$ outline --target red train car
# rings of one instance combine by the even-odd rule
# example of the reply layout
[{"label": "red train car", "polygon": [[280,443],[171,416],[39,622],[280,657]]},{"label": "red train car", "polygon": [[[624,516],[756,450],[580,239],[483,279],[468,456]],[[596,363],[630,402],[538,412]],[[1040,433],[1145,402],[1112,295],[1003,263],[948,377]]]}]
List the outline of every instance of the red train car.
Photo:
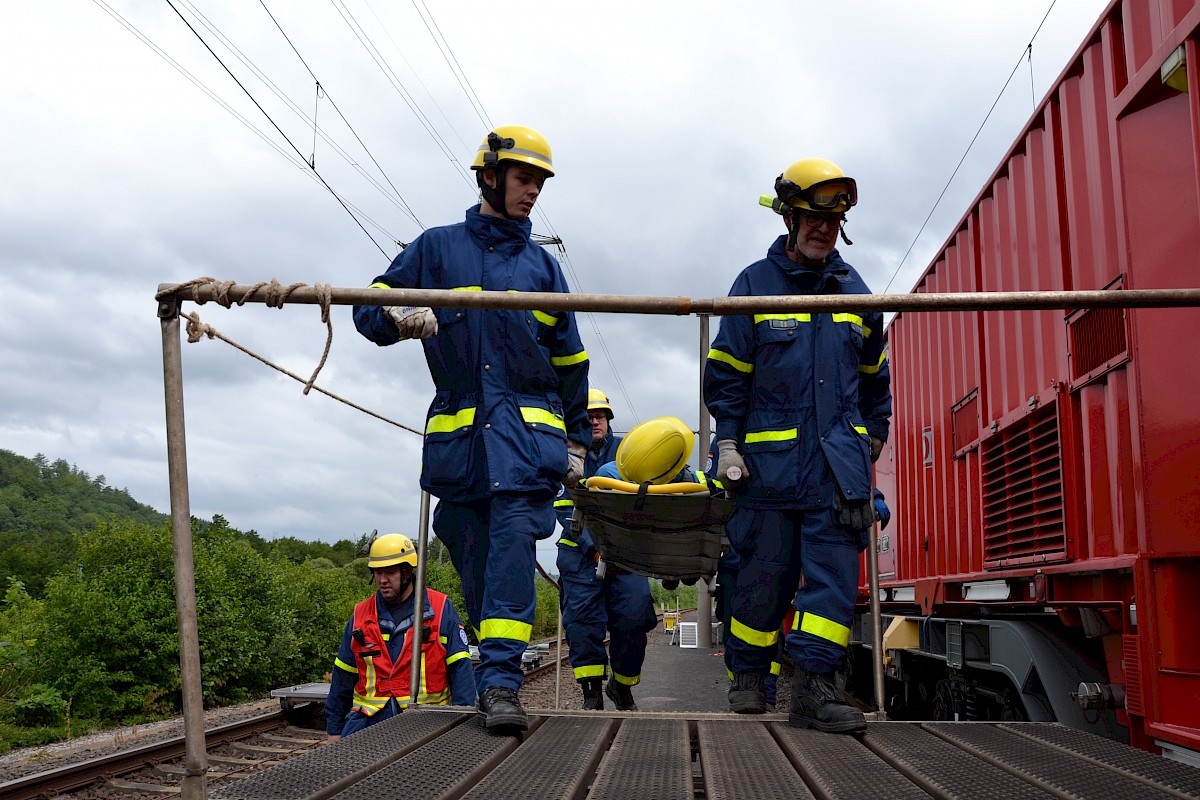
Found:
[{"label": "red train car", "polygon": [[[1053,719],[1200,764],[1200,376],[1187,339],[1200,325],[1200,309],[1176,309],[908,313],[897,315],[888,328],[895,408],[891,439],[877,466],[877,480],[892,505],[893,521],[879,543],[888,704],[891,714],[956,719]],[[1107,9],[913,291],[929,292],[1178,288],[1200,286],[1200,0],[1118,0]]]}]

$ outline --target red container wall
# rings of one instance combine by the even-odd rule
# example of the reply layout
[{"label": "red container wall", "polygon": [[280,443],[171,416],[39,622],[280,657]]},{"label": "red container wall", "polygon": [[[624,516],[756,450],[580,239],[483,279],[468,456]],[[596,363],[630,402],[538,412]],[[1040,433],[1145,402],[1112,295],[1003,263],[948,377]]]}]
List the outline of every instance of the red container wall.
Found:
[{"label": "red container wall", "polygon": [[[1200,746],[1200,650],[1189,643],[1200,624],[1200,532],[1200,370],[1193,368],[1191,340],[1200,326],[1200,309],[1139,309],[1089,317],[1090,311],[903,313],[888,327],[894,398],[893,436],[880,477],[894,512],[887,563],[896,576],[883,584],[897,588],[933,579],[991,579],[1022,566],[1049,564],[1061,575],[1108,569],[1114,558],[1133,565],[1141,612],[1126,641],[1138,650],[1147,724],[1151,735]],[[1200,287],[1200,0],[1125,0],[1111,5],[913,291],[917,293]],[[1163,86],[1158,68],[1179,45],[1186,45],[1190,94]],[[1006,532],[1025,537],[1018,548],[1003,549]]]}]

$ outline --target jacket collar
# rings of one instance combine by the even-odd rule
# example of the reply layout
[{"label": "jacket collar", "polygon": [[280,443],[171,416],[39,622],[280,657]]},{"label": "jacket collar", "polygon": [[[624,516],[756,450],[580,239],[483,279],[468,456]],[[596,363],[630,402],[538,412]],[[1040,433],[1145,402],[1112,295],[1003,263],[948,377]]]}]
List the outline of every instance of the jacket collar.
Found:
[{"label": "jacket collar", "polygon": [[484,249],[494,247],[505,253],[514,253],[520,251],[530,240],[532,225],[529,220],[515,220],[483,214],[479,203],[466,211],[466,225],[473,239]]},{"label": "jacket collar", "polygon": [[826,287],[838,286],[835,291],[841,291],[840,284],[848,284],[852,282],[849,265],[843,260],[836,248],[831,252],[822,268],[812,267],[794,262],[786,255],[786,235],[781,235],[769,248],[768,259],[788,276],[798,281],[804,286],[820,286],[827,291]]}]

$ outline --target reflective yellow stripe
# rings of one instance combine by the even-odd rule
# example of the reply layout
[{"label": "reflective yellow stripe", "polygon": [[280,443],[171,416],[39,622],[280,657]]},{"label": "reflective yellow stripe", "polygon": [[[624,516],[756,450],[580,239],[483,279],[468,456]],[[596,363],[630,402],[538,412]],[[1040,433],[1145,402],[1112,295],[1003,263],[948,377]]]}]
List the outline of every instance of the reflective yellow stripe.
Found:
[{"label": "reflective yellow stripe", "polygon": [[708,486],[710,485],[718,489],[723,489],[723,486],[721,482],[715,478],[709,476],[703,471],[697,471],[695,474],[697,478],[697,482],[704,486]]},{"label": "reflective yellow stripe", "polygon": [[523,420],[527,423],[534,424],[543,424],[548,425],[564,432],[566,432],[565,424],[562,419],[548,410],[534,407],[526,407],[522,406],[520,409]]},{"label": "reflective yellow stripe", "polygon": [[339,668],[345,671],[357,674],[358,671],[356,666],[346,663],[335,657],[335,667]]},{"label": "reflective yellow stripe", "polygon": [[730,621],[730,631],[732,635],[753,646],[766,647],[773,646],[779,641],[780,633],[778,629],[768,632],[756,630],[744,624],[735,617]]},{"label": "reflective yellow stripe", "polygon": [[803,632],[832,642],[843,647],[847,646],[850,638],[851,628],[815,614],[805,611],[801,620],[801,612],[797,612],[794,627]]},{"label": "reflective yellow stripe", "polygon": [[735,676],[732,670],[727,669],[728,680],[729,679],[731,683],[735,680]]},{"label": "reflective yellow stripe", "polygon": [[555,357],[551,357],[551,364],[554,366],[567,366],[587,361],[589,357],[586,350],[572,355]]},{"label": "reflective yellow stripe", "polygon": [[873,374],[878,372],[884,364],[886,360],[886,352],[880,354],[880,357],[877,364],[873,366],[860,364],[858,368],[859,372],[869,374]]},{"label": "reflective yellow stripe", "polygon": [[744,362],[725,352],[712,348],[708,354],[708,359],[725,363],[737,370],[744,373],[752,373],[754,368],[753,363]]},{"label": "reflective yellow stripe", "polygon": [[481,640],[492,638],[503,638],[528,642],[532,632],[532,625],[517,620],[505,619],[486,619],[481,622]]},{"label": "reflective yellow stripe", "polygon": [[[850,323],[858,325],[861,328],[863,328],[863,320],[861,316],[850,313],[834,313],[830,315],[835,323]],[[864,334],[866,330],[864,327]]]},{"label": "reflective yellow stripe", "polygon": [[640,675],[631,677],[620,675],[614,671],[612,674],[613,679],[617,682],[625,685],[632,686],[637,685],[640,681]]},{"label": "reflective yellow stripe", "polygon": [[747,433],[745,437],[746,444],[768,441],[784,441],[797,438],[798,434],[797,428],[789,428],[791,429],[768,431],[762,431]]},{"label": "reflective yellow stripe", "polygon": [[446,645],[448,642],[448,637],[439,635],[439,638],[438,636],[439,641],[442,645]]},{"label": "reflective yellow stripe", "polygon": [[435,415],[427,420],[426,434],[450,432],[473,425],[476,411],[476,407],[469,407],[460,410],[452,415]]},{"label": "reflective yellow stripe", "polygon": [[[448,287],[452,291],[482,291],[482,286],[463,286],[461,287]],[[375,282],[368,288],[379,288],[390,289],[397,288],[381,282]],[[425,287],[429,289],[434,287]]]},{"label": "reflective yellow stripe", "polygon": [[368,716],[370,716],[382,709],[387,702],[389,698],[384,697],[366,696],[361,695],[356,692],[353,695],[353,704],[356,709],[361,710]]},{"label": "reflective yellow stripe", "polygon": [[469,651],[461,651],[447,657],[445,662],[447,666],[456,662],[464,658],[470,658],[470,654]]},{"label": "reflective yellow stripe", "polygon": [[557,325],[559,321],[559,319],[544,312],[536,310],[532,310],[531,312],[538,321],[548,326],[553,327]]},{"label": "reflective yellow stripe", "polygon": [[770,667],[770,672],[772,675],[779,676],[781,673],[781,663],[777,661],[772,661]]},{"label": "reflective yellow stripe", "polygon": [[753,320],[755,324],[770,320],[795,320],[801,322],[811,322],[811,313],[780,313],[778,314],[758,314],[754,315]]},{"label": "reflective yellow stripe", "polygon": [[606,673],[606,668],[604,664],[598,665],[588,665],[574,668],[573,673],[576,680],[580,680],[598,677],[603,678]]},{"label": "reflective yellow stripe", "polygon": [[853,426],[855,431],[865,436],[868,435],[868,431],[866,427],[858,425]]},{"label": "reflective yellow stripe", "polygon": [[568,498],[569,499],[558,500],[554,501],[554,506],[557,508],[573,507],[574,505],[572,500]]},{"label": "reflective yellow stripe", "polygon": [[579,543],[565,536],[560,537],[559,543],[572,547],[579,547]]}]

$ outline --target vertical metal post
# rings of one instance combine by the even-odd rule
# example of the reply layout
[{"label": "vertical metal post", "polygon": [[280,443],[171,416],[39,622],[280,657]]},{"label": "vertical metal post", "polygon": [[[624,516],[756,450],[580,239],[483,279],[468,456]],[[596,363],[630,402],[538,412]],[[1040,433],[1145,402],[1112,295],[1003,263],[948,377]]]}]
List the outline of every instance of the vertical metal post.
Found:
[{"label": "vertical metal post", "polygon": [[561,709],[560,688],[561,690],[561,652],[563,640],[563,621],[562,604],[560,599],[557,611],[557,639],[555,653],[556,662],[555,665],[555,709]]},{"label": "vertical metal post", "polygon": [[[710,343],[709,334],[709,315],[700,314],[700,381],[701,389],[699,393],[699,446],[700,450],[699,465],[704,468],[704,456],[708,451],[710,435],[710,417],[703,399],[703,375]],[[702,578],[697,581],[697,600],[698,644],[700,648],[712,648],[712,605],[710,588],[706,579]]]},{"label": "vertical metal post", "polygon": [[[421,667],[423,616],[425,593],[425,572],[427,560],[427,551],[430,504],[430,495],[422,489],[420,502],[417,546],[418,560],[414,578],[412,636],[412,651],[410,681],[411,705],[418,705],[422,676]],[[435,637],[439,632],[431,632]]]},{"label": "vertical metal post", "polygon": [[886,720],[884,684],[882,634],[879,592],[879,565],[877,544],[878,524],[870,526],[869,541],[867,550],[869,579],[873,685],[877,711],[875,718],[879,720]]},{"label": "vertical metal post", "polygon": [[157,314],[161,322],[168,467],[173,549],[185,740],[185,774],[182,780],[181,800],[205,800],[207,763],[203,706],[202,677],[199,652],[186,447],[179,314],[181,301],[172,297],[160,301]]}]

